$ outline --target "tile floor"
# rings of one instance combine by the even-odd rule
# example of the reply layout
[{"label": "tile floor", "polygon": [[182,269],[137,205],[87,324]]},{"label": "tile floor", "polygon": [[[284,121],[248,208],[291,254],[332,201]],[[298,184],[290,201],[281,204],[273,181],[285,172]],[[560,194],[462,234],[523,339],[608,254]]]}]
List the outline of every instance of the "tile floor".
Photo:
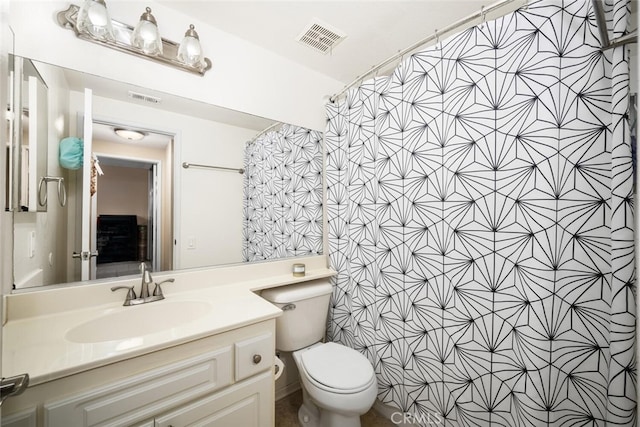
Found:
[{"label": "tile floor", "polygon": [[[275,427],[299,427],[300,425],[298,421],[297,413],[302,401],[302,394],[300,390],[288,396],[277,401],[275,407]],[[373,409],[372,409],[361,417],[361,427],[393,427],[394,425],[390,420],[380,415]]]}]

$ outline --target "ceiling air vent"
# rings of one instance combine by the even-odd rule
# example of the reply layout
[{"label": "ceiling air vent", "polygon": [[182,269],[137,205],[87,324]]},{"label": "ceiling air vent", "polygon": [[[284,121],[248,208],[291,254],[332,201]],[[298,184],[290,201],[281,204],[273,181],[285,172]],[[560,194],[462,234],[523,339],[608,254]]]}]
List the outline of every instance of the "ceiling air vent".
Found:
[{"label": "ceiling air vent", "polygon": [[329,52],[339,43],[346,38],[346,34],[341,31],[334,28],[316,18],[297,36],[296,40],[312,48],[317,51],[325,54]]},{"label": "ceiling air vent", "polygon": [[158,104],[161,102],[161,98],[155,97],[153,96],[140,93],[131,91],[128,91],[128,96],[132,99],[140,101],[154,104]]}]

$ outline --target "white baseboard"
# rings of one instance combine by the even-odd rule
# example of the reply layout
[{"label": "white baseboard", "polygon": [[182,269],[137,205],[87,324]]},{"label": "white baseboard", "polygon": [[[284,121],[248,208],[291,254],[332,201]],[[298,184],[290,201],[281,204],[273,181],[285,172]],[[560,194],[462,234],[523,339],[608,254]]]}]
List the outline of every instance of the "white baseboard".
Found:
[{"label": "white baseboard", "polygon": [[276,390],[275,393],[275,400],[277,401],[290,395],[297,391],[301,388],[299,382],[294,382]]}]

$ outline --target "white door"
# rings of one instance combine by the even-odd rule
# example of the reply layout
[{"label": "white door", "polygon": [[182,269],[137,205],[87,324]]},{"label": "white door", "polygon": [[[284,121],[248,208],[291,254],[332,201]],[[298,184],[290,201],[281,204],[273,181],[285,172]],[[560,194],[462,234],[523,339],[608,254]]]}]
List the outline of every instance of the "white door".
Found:
[{"label": "white door", "polygon": [[152,267],[154,271],[161,271],[161,223],[162,225],[161,216],[162,214],[160,208],[162,206],[161,202],[160,181],[160,164],[154,163],[151,168],[150,177],[150,193],[149,206],[150,210],[149,223],[149,239],[150,241],[148,247],[151,252]]},{"label": "white door", "polygon": [[82,178],[82,198],[81,243],[80,262],[81,260],[81,280],[91,280],[96,278],[96,259],[97,255],[96,240],[96,232],[94,228],[96,212],[95,211],[95,194],[91,196],[92,174],[92,135],[93,131],[92,110],[92,89],[85,89],[83,128],[83,138],[84,144]]}]

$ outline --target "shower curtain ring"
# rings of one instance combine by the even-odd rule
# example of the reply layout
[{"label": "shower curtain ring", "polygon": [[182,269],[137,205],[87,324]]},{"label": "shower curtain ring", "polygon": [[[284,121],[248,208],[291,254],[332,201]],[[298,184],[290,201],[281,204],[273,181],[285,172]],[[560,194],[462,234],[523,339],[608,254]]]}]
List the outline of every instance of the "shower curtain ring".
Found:
[{"label": "shower curtain ring", "polygon": [[438,50],[440,49],[439,45],[440,43],[438,31],[436,28],[434,32],[435,34],[436,43],[435,45],[435,49]]},{"label": "shower curtain ring", "polygon": [[485,7],[483,4],[481,7],[481,12],[480,10],[481,16],[481,23],[480,28],[484,28],[484,26],[486,22],[486,14]]}]

